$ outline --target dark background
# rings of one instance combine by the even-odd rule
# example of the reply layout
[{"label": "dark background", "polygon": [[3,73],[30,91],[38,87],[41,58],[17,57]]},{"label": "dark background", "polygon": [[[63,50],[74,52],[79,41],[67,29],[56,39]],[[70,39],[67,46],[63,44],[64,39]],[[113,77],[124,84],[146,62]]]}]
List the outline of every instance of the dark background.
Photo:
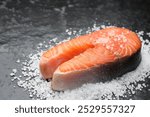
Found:
[{"label": "dark background", "polygon": [[[24,59],[23,55],[27,55],[31,53],[36,47],[38,43],[42,42],[47,39],[47,35],[49,34],[53,37],[56,37],[64,39],[66,37],[63,33],[66,29],[71,28],[75,30],[83,29],[87,29],[88,27],[92,27],[94,23],[100,25],[105,24],[109,24],[119,26],[123,26],[130,29],[134,31],[138,30],[138,31],[142,30],[150,33],[150,0],[1,0],[0,3],[0,99],[30,99],[27,92],[23,89],[16,86],[14,89],[15,82],[11,82],[10,75],[12,68],[19,68],[15,61],[19,59],[23,60]],[[150,99],[150,91],[147,90],[150,88],[149,86],[141,91],[137,91],[136,95],[132,96],[132,99]],[[150,82],[147,80],[147,84]]]}]

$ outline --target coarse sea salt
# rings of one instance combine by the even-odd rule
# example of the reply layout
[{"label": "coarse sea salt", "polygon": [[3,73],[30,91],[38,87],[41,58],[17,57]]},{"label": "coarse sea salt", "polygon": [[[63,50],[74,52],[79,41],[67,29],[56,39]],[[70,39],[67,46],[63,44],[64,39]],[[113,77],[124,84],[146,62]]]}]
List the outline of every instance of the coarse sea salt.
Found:
[{"label": "coarse sea salt", "polygon": [[[142,42],[142,51],[141,49],[142,60],[140,64],[137,68],[137,69],[131,72],[125,74],[121,77],[119,77],[111,81],[103,83],[102,82],[94,84],[84,84],[83,86],[73,90],[68,90],[61,92],[53,91],[51,88],[51,81],[47,81],[43,80],[40,74],[39,69],[39,61],[41,54],[43,50],[39,49],[38,48],[35,54],[31,53],[27,58],[29,60],[20,62],[17,63],[22,65],[21,66],[22,71],[21,75],[17,76],[14,72],[10,74],[13,80],[11,81],[16,81],[18,86],[23,88],[29,92],[29,97],[33,99],[85,99],[119,99],[123,98],[130,99],[130,96],[135,95],[136,91],[141,90],[148,85],[146,84],[145,80],[150,78],[150,60],[149,62],[150,54],[150,43],[148,40],[144,40],[143,35],[147,34],[149,33],[144,33],[144,31],[140,31],[137,33],[140,38]],[[82,34],[82,30],[79,30],[79,32],[68,29],[67,28],[66,32],[69,36],[76,33],[77,36],[79,34],[78,33]],[[89,29],[85,32],[89,32],[95,30],[101,29],[106,27],[108,26],[103,25],[98,27],[97,28],[95,24],[89,31]],[[45,47],[49,46],[49,42],[45,43],[39,43],[39,46],[45,46]],[[56,37],[51,41],[56,41]],[[65,43],[66,40],[61,41]],[[62,42],[57,42],[57,44],[60,43]],[[68,40],[70,39],[69,37]],[[146,42],[147,44],[144,43]]]}]

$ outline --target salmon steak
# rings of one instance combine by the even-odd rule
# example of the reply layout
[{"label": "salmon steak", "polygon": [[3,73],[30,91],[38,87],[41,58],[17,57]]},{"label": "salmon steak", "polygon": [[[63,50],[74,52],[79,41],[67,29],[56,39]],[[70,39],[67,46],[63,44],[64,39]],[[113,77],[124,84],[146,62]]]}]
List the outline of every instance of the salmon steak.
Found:
[{"label": "salmon steak", "polygon": [[88,34],[82,35],[63,43],[57,45],[44,52],[43,53],[40,59],[39,68],[40,66],[40,71],[44,79],[48,79],[52,78],[51,83],[53,90],[62,91],[69,89],[77,88],[87,83],[94,83],[108,81],[124,74],[135,69],[139,64],[141,60],[141,53],[140,55],[141,47],[141,42],[137,34],[128,29],[124,28],[114,27],[107,27],[107,28],[96,31]]}]

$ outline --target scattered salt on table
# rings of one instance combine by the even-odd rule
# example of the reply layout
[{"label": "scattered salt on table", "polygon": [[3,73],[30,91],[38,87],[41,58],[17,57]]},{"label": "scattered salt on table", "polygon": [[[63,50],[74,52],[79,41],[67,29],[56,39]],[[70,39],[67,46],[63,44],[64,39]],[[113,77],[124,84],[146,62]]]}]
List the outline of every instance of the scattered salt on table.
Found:
[{"label": "scattered salt on table", "polygon": [[[18,86],[22,87],[23,88],[29,92],[29,97],[33,98],[34,99],[119,99],[120,97],[129,98],[126,94],[130,95],[134,95],[136,91],[137,90],[141,90],[146,86],[145,82],[146,78],[150,78],[150,60],[149,62],[150,55],[149,50],[150,52],[150,43],[148,39],[144,41],[143,35],[147,34],[150,38],[150,33],[146,33],[142,31],[137,32],[137,33],[141,40],[143,46],[141,52],[142,56],[142,60],[140,64],[137,68],[137,69],[124,75],[109,82],[102,83],[102,82],[94,84],[86,84],[79,88],[73,90],[69,90],[62,92],[53,91],[51,88],[51,81],[49,82],[43,80],[40,74],[39,69],[39,59],[41,54],[41,50],[40,49],[34,54],[30,54],[27,59],[30,59],[27,61],[28,60],[21,62],[22,66],[20,69],[22,69],[22,71],[21,75],[15,77],[15,74],[17,70],[13,70],[13,71],[10,75],[14,80],[14,76],[17,81]],[[73,29],[67,29],[66,32],[68,36],[73,34],[77,35],[82,33],[84,31],[80,29],[77,33],[77,31],[73,31]],[[90,31],[96,30],[107,27],[106,25],[96,26],[96,23],[92,28],[87,30],[86,32],[92,32]],[[42,42],[44,43],[39,43],[39,46],[42,46],[49,47],[51,42],[46,43]],[[55,44],[56,42],[57,38],[53,38],[52,41],[54,41]],[[69,40],[70,38],[66,40],[61,41],[64,42]],[[123,39],[124,42],[127,39]],[[144,45],[146,41],[147,45]],[[142,81],[144,83],[139,83]],[[62,42],[57,42],[57,43],[61,43]],[[25,79],[24,81],[24,77],[25,75]],[[16,63],[20,64],[19,62]]]}]

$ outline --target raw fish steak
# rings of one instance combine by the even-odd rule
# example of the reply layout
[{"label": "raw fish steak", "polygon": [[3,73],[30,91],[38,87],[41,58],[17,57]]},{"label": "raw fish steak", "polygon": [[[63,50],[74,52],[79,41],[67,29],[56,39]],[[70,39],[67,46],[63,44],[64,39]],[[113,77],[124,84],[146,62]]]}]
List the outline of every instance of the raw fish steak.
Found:
[{"label": "raw fish steak", "polygon": [[69,41],[61,43],[61,44],[55,46],[43,53],[40,60],[40,70],[42,75],[44,79],[47,79],[52,78],[52,88],[55,90],[61,91],[69,89],[73,89],[83,85],[83,84],[88,83],[93,83],[107,81],[122,75],[132,70],[136,69],[141,60],[140,49],[141,51],[141,42],[136,33],[124,28],[114,27],[107,27],[109,28],[102,29],[85,35],[79,36]]}]

